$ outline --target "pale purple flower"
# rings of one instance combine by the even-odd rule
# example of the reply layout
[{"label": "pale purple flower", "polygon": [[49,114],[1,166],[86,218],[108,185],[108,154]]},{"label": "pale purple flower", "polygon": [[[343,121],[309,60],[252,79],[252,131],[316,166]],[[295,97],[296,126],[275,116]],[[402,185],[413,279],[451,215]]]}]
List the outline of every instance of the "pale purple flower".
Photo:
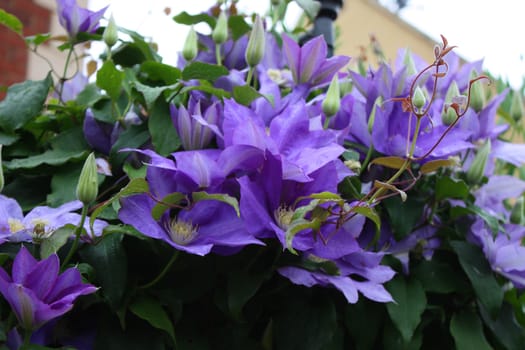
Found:
[{"label": "pale purple flower", "polygon": [[[334,261],[340,273],[336,275],[328,274],[322,270],[316,271],[311,271],[296,267],[283,267],[278,269],[278,272],[292,281],[293,283],[310,287],[317,285],[326,287],[330,286],[334,287],[342,292],[349,303],[357,303],[359,292],[369,299],[378,302],[389,302],[393,301],[392,297],[384,287],[383,284],[393,278],[395,274],[394,270],[387,266],[379,265],[384,254],[360,251],[348,255],[343,258]],[[359,276],[358,280],[354,276]]]},{"label": "pale purple flower", "polygon": [[521,244],[525,238],[525,226],[509,224],[504,225],[504,232],[498,232],[495,236],[482,219],[478,218],[471,228],[471,234],[478,245],[480,245],[493,271],[505,277],[513,283],[515,287],[521,289],[525,288],[525,247]]},{"label": "pale purple flower", "polygon": [[283,52],[286,58],[296,84],[306,84],[312,87],[328,83],[337,72],[345,66],[349,62],[350,58],[345,56],[335,56],[327,59],[327,46],[323,36],[318,36],[310,40],[300,47],[298,43],[285,34],[283,37]]},{"label": "pale purple flower", "polygon": [[75,40],[79,32],[95,33],[99,25],[99,22],[107,8],[107,6],[100,10],[95,12],[89,10],[78,6],[75,0],[57,0],[57,11],[60,24],[65,28],[71,40]]},{"label": "pale purple flower", "polygon": [[79,296],[94,293],[98,289],[92,285],[83,283],[79,271],[75,268],[70,268],[59,275],[60,265],[58,257],[55,253],[43,260],[37,261],[23,245],[14,260],[11,276],[0,266],[0,292],[11,306],[21,326],[28,330],[35,330],[47,322],[66,313],[72,309],[74,302]]},{"label": "pale purple flower", "polygon": [[200,101],[190,96],[187,109],[183,104],[177,110],[175,106],[170,106],[171,117],[179,135],[182,145],[185,150],[189,150],[204,149],[209,145],[218,129],[217,125],[221,114],[220,104],[216,102],[206,108],[202,106]]},{"label": "pale purple flower", "polygon": [[[81,201],[74,201],[66,203],[56,208],[41,206],[36,207],[24,216],[21,208],[15,199],[0,195],[0,243],[7,242],[16,242],[37,240],[44,239],[52,235],[54,231],[68,224],[79,225],[82,216],[74,212],[82,207]],[[108,224],[106,222],[97,219],[94,223],[93,228],[93,233],[98,236]],[[91,234],[91,229],[89,226],[89,219],[84,224],[84,229]]]}]

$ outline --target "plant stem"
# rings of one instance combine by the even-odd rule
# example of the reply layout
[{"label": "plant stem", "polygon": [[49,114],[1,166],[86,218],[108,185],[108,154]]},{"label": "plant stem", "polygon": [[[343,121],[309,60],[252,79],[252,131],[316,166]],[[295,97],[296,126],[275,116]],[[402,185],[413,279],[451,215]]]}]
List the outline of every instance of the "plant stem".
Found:
[{"label": "plant stem", "polygon": [[217,62],[217,65],[222,65],[222,61],[221,54],[220,50],[221,46],[220,44],[216,44],[215,49],[216,58]]},{"label": "plant stem", "polygon": [[58,97],[59,97],[59,101],[62,101],[62,97],[64,85],[65,84],[68,67],[71,59],[71,57],[74,51],[74,46],[72,45],[69,50],[67,55],[62,76],[60,80],[60,87]]},{"label": "plant stem", "polygon": [[146,289],[151,287],[157,283],[164,277],[171,267],[177,258],[179,253],[179,251],[175,250],[172,256],[169,261],[161,272],[151,281],[145,284],[138,287],[140,289]]},{"label": "plant stem", "polygon": [[80,222],[75,231],[75,238],[71,247],[68,253],[68,254],[62,263],[61,268],[63,269],[75,253],[78,247],[79,240],[81,235],[82,231],[88,211],[88,206],[84,205],[82,209],[81,218]]}]

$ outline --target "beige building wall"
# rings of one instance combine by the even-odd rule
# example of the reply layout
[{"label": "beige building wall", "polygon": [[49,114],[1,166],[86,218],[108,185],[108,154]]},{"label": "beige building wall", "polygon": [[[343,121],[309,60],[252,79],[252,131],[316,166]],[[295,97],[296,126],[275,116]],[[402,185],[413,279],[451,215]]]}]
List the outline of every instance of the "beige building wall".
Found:
[{"label": "beige building wall", "polygon": [[[434,60],[433,51],[435,41],[398,17],[382,6],[375,0],[345,0],[344,7],[340,12],[336,23],[340,31],[340,36],[336,44],[336,53],[347,55],[353,57],[358,57],[361,52],[360,47],[370,47],[370,36],[373,35],[378,41],[388,61],[393,62],[399,49],[404,48],[408,48],[415,53],[430,63]],[[375,63],[372,59],[371,63]]]}]

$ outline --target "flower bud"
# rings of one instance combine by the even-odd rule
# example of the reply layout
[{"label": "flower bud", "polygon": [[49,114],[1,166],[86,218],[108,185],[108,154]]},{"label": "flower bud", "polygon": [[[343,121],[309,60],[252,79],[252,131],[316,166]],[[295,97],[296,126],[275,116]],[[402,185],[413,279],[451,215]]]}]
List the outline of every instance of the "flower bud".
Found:
[{"label": "flower bud", "polygon": [[114,44],[115,45],[118,39],[118,30],[112,14],[111,16],[108,23],[108,24],[103,33],[103,39],[107,46],[111,48]]},{"label": "flower bud", "polygon": [[97,167],[95,157],[93,152],[87,158],[85,162],[81,171],[76,191],[77,198],[85,205],[87,205],[95,200],[97,196],[98,192]]},{"label": "flower bud", "polygon": [[337,75],[334,75],[326,93],[325,99],[322,103],[322,109],[324,114],[328,117],[335,115],[339,111],[341,102],[340,96],[339,79]]},{"label": "flower bud", "polygon": [[264,28],[261,17],[257,14],[249,39],[245,55],[245,60],[249,67],[255,67],[261,61],[264,56],[265,48],[265,33]]},{"label": "flower bud", "polygon": [[466,176],[468,181],[473,184],[479,184],[483,178],[485,171],[490,152],[491,152],[491,144],[490,139],[487,139],[486,143],[481,146],[476,155],[470,167],[467,172]]},{"label": "flower bud", "polygon": [[523,196],[520,196],[522,197],[518,198],[513,208],[511,213],[510,220],[512,223],[521,225],[525,224],[525,200]]},{"label": "flower bud", "polygon": [[[479,113],[484,107],[486,103],[484,87],[480,81],[476,81],[471,85],[470,94],[470,105],[475,111]],[[474,70],[473,70],[470,77],[472,79],[478,78],[478,73]]]},{"label": "flower bud", "polygon": [[415,90],[412,98],[412,102],[415,108],[420,109],[424,107],[426,103],[426,100],[425,95],[422,89],[418,86],[417,86]]},{"label": "flower bud", "polygon": [[510,114],[513,120],[517,122],[521,120],[525,114],[523,98],[522,99],[522,94],[518,91],[514,91],[512,98],[512,100],[510,110]]},{"label": "flower bud", "polygon": [[190,61],[194,59],[197,55],[198,51],[198,41],[197,34],[194,29],[193,26],[191,26],[187,36],[183,47],[182,54],[184,58],[186,61]]},{"label": "flower bud", "polygon": [[225,12],[221,12],[218,18],[214,29],[212,33],[212,38],[213,40],[216,44],[220,44],[224,43],[227,39],[228,35],[228,21]]},{"label": "flower bud", "polygon": [[458,117],[455,110],[453,108],[449,107],[445,107],[445,108],[441,116],[443,125],[445,125],[447,126],[452,124]]},{"label": "flower bud", "polygon": [[403,64],[406,68],[406,71],[405,71],[408,76],[411,76],[417,73],[416,67],[410,50],[406,48],[405,53],[405,54],[403,58]]},{"label": "flower bud", "polygon": [[0,144],[0,194],[5,184],[5,181],[3,173],[2,160],[2,144]]},{"label": "flower bud", "polygon": [[445,99],[445,103],[451,103],[453,99],[457,96],[460,96],[460,93],[459,88],[456,81],[452,81],[446,93]]}]

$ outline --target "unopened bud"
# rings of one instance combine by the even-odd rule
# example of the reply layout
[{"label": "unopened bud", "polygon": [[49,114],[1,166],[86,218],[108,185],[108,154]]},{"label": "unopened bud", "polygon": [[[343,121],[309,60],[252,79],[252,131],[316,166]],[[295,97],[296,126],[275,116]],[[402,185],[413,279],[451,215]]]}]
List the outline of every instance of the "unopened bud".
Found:
[{"label": "unopened bud", "polygon": [[445,107],[441,117],[442,117],[442,123],[447,126],[450,125],[455,122],[455,121],[458,117],[455,110],[453,108],[449,107]]},{"label": "unopened bud", "polygon": [[3,175],[2,158],[2,144],[0,144],[0,194],[5,184],[4,173]]},{"label": "unopened bud", "polygon": [[97,196],[98,192],[97,167],[95,157],[93,152],[87,158],[83,166],[79,179],[76,191],[77,198],[85,205],[87,205],[95,200]]},{"label": "unopened bud", "polygon": [[522,99],[522,94],[518,91],[514,91],[512,98],[512,100],[510,110],[510,114],[513,120],[517,122],[521,120],[525,114],[523,98]]},{"label": "unopened bud", "polygon": [[456,81],[454,79],[450,85],[447,91],[445,98],[445,103],[451,103],[454,98],[461,95],[460,94],[459,88]]},{"label": "unopened bud", "polygon": [[221,44],[225,42],[227,40],[228,34],[228,21],[225,12],[221,12],[218,18],[214,29],[212,33],[212,37],[213,41],[217,44]]},{"label": "unopened bud", "polygon": [[107,46],[111,47],[117,43],[118,39],[118,30],[112,14],[111,16],[108,23],[108,24],[103,33],[103,39]]},{"label": "unopened bud", "polygon": [[491,152],[491,144],[490,139],[487,139],[486,143],[481,146],[476,155],[470,167],[467,172],[466,176],[468,181],[473,184],[479,184],[483,178],[485,171],[490,152]]},{"label": "unopened bud", "polygon": [[410,50],[406,48],[405,53],[403,60],[403,65],[404,65],[406,69],[405,73],[409,76],[411,76],[417,73],[416,67]]},{"label": "unopened bud", "polygon": [[261,61],[264,56],[265,50],[265,33],[263,23],[261,17],[257,14],[249,39],[245,55],[245,60],[249,67],[255,67]]},{"label": "unopened bud", "polygon": [[197,55],[198,51],[198,41],[197,34],[194,29],[193,26],[191,26],[187,36],[183,47],[182,54],[184,58],[186,61],[190,61],[194,59]]},{"label": "unopened bud", "polygon": [[[475,111],[479,113],[485,106],[486,102],[484,87],[481,81],[476,81],[471,85],[470,94],[470,105]],[[470,77],[472,79],[478,78],[478,73],[474,70],[473,70]]]},{"label": "unopened bud", "polygon": [[341,102],[340,96],[339,79],[337,75],[334,75],[326,93],[325,99],[322,103],[322,109],[324,113],[328,118],[334,115],[339,111]]},{"label": "unopened bud", "polygon": [[518,198],[513,208],[511,213],[510,220],[512,223],[521,225],[525,224],[525,201],[523,196],[519,197],[521,198]]},{"label": "unopened bud", "polygon": [[415,90],[412,99],[413,106],[419,109],[423,108],[425,106],[426,102],[425,94],[424,93],[422,89],[418,86],[417,86]]}]

